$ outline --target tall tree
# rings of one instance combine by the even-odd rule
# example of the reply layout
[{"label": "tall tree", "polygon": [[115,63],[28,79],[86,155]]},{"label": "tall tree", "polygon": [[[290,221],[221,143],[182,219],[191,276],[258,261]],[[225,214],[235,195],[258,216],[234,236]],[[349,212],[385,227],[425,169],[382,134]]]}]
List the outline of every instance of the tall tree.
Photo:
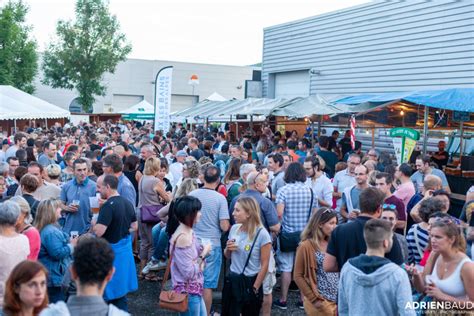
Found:
[{"label": "tall tree", "polygon": [[11,85],[28,93],[33,93],[34,89],[33,80],[37,72],[37,63],[36,42],[28,36],[32,28],[25,24],[25,18],[28,11],[27,6],[20,1],[10,1],[2,8],[0,8],[0,85]]},{"label": "tall tree", "polygon": [[76,89],[79,93],[78,101],[82,106],[84,112],[92,112],[95,96],[105,96],[106,86],[101,82],[105,72],[114,73],[116,67],[119,62],[124,60],[131,51],[131,46],[127,41],[125,35],[120,32],[119,24],[115,16],[110,14],[108,1],[102,0],[78,0],[76,4],[76,16],[75,21],[59,21],[56,30],[57,39],[49,44],[43,56],[43,68],[44,76],[43,83],[55,88]]}]

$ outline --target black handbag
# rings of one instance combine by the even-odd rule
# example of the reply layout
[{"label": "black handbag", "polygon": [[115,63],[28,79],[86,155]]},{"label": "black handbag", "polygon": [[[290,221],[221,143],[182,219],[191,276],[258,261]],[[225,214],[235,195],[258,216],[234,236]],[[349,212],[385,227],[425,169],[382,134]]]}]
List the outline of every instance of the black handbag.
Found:
[{"label": "black handbag", "polygon": [[[279,235],[279,239],[280,249],[281,252],[295,252],[300,242],[300,239],[301,231],[291,232],[292,233],[282,231]],[[314,197],[312,189],[310,187],[311,198],[307,221],[308,223],[312,213],[313,199]]]},{"label": "black handbag", "polygon": [[256,316],[258,315],[263,299],[263,290],[261,286],[257,294],[255,293],[253,287],[257,275],[249,277],[250,276],[245,276],[244,272],[248,264],[256,241],[262,229],[261,227],[257,232],[251,247],[245,264],[241,274],[231,272],[225,277],[224,286],[222,294],[222,314],[223,316],[236,314],[237,305],[239,310],[243,307],[241,306],[251,304],[256,307],[253,309],[258,309]]}]

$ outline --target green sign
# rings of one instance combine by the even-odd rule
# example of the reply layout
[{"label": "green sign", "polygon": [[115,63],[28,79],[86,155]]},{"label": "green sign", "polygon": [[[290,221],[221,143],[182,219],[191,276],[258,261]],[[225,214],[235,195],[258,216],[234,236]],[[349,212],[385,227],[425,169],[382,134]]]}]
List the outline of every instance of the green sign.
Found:
[{"label": "green sign", "polygon": [[122,114],[122,118],[125,120],[153,120],[154,116],[154,114],[140,113],[141,114],[135,113],[133,114]]},{"label": "green sign", "polygon": [[410,128],[405,128],[402,127],[398,128],[394,128],[390,130],[390,136],[393,137],[406,137],[415,140],[419,140],[420,136],[420,134],[419,132],[415,130]]}]

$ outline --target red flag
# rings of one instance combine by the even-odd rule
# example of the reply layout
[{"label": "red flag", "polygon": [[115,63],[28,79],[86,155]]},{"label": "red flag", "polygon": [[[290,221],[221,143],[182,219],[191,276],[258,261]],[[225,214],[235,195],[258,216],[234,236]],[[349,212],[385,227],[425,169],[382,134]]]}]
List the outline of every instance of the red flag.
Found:
[{"label": "red flag", "polygon": [[350,128],[351,146],[353,151],[355,148],[355,140],[356,142],[355,132],[356,124],[355,115],[352,115],[350,121]]}]

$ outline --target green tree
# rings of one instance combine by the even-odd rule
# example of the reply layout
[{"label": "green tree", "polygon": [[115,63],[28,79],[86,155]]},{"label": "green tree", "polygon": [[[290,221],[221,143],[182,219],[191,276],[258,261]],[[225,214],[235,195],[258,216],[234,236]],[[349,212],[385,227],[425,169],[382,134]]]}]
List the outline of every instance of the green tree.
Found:
[{"label": "green tree", "polygon": [[115,16],[110,14],[107,1],[99,0],[78,0],[76,4],[76,17],[75,22],[69,21],[59,21],[56,30],[57,39],[49,44],[43,56],[43,66],[44,78],[42,82],[54,88],[76,89],[79,94],[78,100],[82,107],[84,112],[92,112],[95,96],[104,96],[107,88],[101,81],[105,72],[113,73],[118,63],[125,60],[127,55],[131,52],[131,46],[127,41],[125,35],[120,32],[119,24]]},{"label": "green tree", "polygon": [[20,1],[10,1],[2,8],[0,8],[0,85],[11,85],[28,93],[34,93],[34,86],[32,82],[37,72],[37,63],[36,42],[28,36],[32,28],[25,24],[25,18],[28,11],[28,7]]}]

